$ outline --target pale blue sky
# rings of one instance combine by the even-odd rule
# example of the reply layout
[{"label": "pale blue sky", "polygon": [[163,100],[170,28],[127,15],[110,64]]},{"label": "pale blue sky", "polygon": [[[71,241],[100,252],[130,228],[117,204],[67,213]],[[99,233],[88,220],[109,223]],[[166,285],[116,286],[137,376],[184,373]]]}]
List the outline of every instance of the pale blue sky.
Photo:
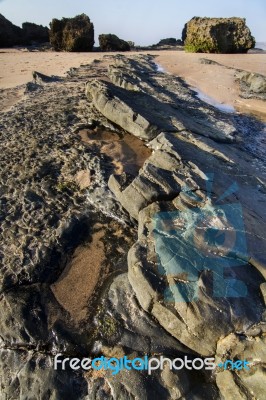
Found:
[{"label": "pale blue sky", "polygon": [[180,38],[182,29],[185,23],[194,16],[221,17],[229,17],[234,16],[245,17],[250,28],[257,41],[266,41],[266,0],[94,0],[0,0],[0,13],[17,25],[27,21],[44,25],[48,25],[52,18],[72,17],[83,12],[87,14],[94,24],[96,42],[100,33],[113,33],[126,40],[133,40],[136,44],[145,45],[156,43],[162,38],[171,37]]}]

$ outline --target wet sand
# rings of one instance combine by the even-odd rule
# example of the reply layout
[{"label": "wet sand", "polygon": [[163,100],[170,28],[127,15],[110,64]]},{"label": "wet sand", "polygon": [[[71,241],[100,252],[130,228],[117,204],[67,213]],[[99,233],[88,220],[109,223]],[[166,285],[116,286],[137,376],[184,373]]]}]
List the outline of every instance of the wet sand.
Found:
[{"label": "wet sand", "polygon": [[87,316],[89,300],[93,294],[102,272],[102,264],[105,258],[104,250],[104,246],[101,240],[105,234],[105,230],[101,229],[93,235],[92,243],[77,247],[71,260],[59,278],[51,287],[52,290],[57,300],[64,309],[68,311],[74,321],[78,322],[82,320]]},{"label": "wet sand", "polygon": [[113,165],[115,174],[121,174],[124,172],[133,175],[137,175],[138,171],[143,165],[146,159],[151,155],[152,151],[145,144],[142,140],[130,134],[126,133],[121,138],[117,133],[99,129],[94,130],[96,131],[84,130],[80,131],[79,134],[83,142],[90,146],[96,145],[100,148],[100,152],[106,154],[110,159]]},{"label": "wet sand", "polygon": [[[204,94],[212,98],[218,103],[233,106],[237,111],[254,114],[259,116],[266,121],[266,102],[254,99],[244,99],[240,97],[239,85],[235,81],[235,76],[236,69],[242,69],[247,71],[266,75],[266,54],[196,54],[181,52],[173,52],[161,52],[156,61],[168,72],[181,77],[191,86],[197,88]],[[207,64],[202,64],[200,61],[201,58],[209,59],[225,66]],[[234,68],[229,69],[225,67]]]},{"label": "wet sand", "polygon": [[[234,78],[235,70],[226,68],[222,66],[201,64],[200,58],[208,58],[228,67],[259,73],[266,75],[266,53],[262,54],[196,54],[168,50],[166,51],[148,51],[149,54],[157,55],[156,61],[168,72],[182,77],[190,86],[198,88],[202,93],[211,97],[221,104],[227,104],[233,106],[236,110],[249,113],[261,114],[266,121],[266,103],[260,100],[248,99],[243,99],[240,97],[239,88]],[[50,75],[63,76],[72,67],[78,67],[83,64],[88,64],[97,59],[102,59],[106,54],[110,55],[114,53],[81,53],[31,52],[14,49],[2,49],[0,52],[0,63],[1,67],[0,76],[0,89],[12,88],[26,83],[32,80],[32,71],[36,70],[44,74]],[[19,95],[10,91],[8,92],[8,102],[9,106],[15,103],[18,99]],[[135,53],[123,53],[129,56]],[[7,94],[0,93],[1,98]],[[148,52],[138,52],[146,54]]]}]

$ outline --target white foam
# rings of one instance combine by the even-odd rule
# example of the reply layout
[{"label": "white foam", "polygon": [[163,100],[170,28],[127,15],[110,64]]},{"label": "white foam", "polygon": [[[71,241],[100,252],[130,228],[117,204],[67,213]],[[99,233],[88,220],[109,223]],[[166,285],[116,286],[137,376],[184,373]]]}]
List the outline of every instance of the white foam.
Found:
[{"label": "white foam", "polygon": [[161,65],[156,63],[156,71],[158,72],[165,73],[166,71]]},{"label": "white foam", "polygon": [[196,88],[191,88],[197,93],[196,97],[198,97],[198,98],[206,103],[211,105],[223,112],[229,113],[233,113],[235,112],[235,108],[233,106],[226,104],[220,103],[213,98],[205,94]]}]

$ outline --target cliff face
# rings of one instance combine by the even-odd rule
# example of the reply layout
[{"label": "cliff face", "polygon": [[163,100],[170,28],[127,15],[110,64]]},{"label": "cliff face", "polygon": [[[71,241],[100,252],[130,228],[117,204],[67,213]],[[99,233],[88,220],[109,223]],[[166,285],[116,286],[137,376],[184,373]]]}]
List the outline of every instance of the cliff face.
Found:
[{"label": "cliff face", "polygon": [[49,31],[47,27],[43,27],[42,25],[38,25],[33,23],[26,22],[22,24],[22,29],[19,27],[13,24],[2,15],[0,13],[0,47],[11,47],[17,45],[29,45],[33,42],[43,43],[49,41]]},{"label": "cliff face", "polygon": [[56,51],[67,51],[74,52],[78,51],[83,52],[88,51],[92,51],[94,43],[94,27],[87,15],[82,14],[72,18],[64,18],[61,20],[55,19],[54,18],[50,24],[50,42]]},{"label": "cliff face", "polygon": [[234,17],[230,18],[205,18],[195,17],[185,24],[182,35],[182,39],[185,44],[185,49],[190,52],[219,53],[244,53],[255,46],[255,40],[246,24],[245,18],[238,18]]}]

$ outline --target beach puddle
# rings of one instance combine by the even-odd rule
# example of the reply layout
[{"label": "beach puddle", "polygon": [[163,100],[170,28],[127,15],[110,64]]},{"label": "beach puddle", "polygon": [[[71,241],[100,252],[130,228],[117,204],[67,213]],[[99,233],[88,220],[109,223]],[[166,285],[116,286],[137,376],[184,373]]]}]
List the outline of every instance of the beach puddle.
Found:
[{"label": "beach puddle", "polygon": [[94,145],[98,146],[100,152],[111,158],[114,169],[114,173],[119,175],[124,172],[133,175],[137,175],[139,170],[143,165],[146,159],[150,156],[152,151],[145,144],[142,140],[130,134],[126,133],[120,134],[100,128],[93,130],[81,130],[79,134],[83,142],[89,145],[94,146]]},{"label": "beach puddle", "polygon": [[93,215],[87,222],[91,223],[89,236],[85,233],[83,239],[69,255],[68,261],[61,274],[55,282],[50,287],[57,301],[69,314],[74,323],[78,325],[92,316],[100,298],[102,292],[106,290],[114,277],[120,273],[126,272],[127,268],[127,254],[135,239],[132,230],[123,227],[116,221],[106,218],[93,220]]},{"label": "beach puddle", "polygon": [[88,305],[90,299],[94,292],[100,277],[102,270],[101,266],[105,258],[104,244],[103,244],[102,239],[105,235],[105,230],[101,229],[93,234],[91,243],[78,246],[75,251],[72,258],[57,281],[50,287],[57,300],[66,311],[68,311],[74,321],[79,322],[87,317]]},{"label": "beach puddle", "polygon": [[196,88],[192,88],[193,91],[197,93],[196,97],[208,104],[211,105],[221,111],[227,113],[235,113],[236,111],[234,107],[230,105],[226,104],[220,103],[213,98],[207,95]]}]

